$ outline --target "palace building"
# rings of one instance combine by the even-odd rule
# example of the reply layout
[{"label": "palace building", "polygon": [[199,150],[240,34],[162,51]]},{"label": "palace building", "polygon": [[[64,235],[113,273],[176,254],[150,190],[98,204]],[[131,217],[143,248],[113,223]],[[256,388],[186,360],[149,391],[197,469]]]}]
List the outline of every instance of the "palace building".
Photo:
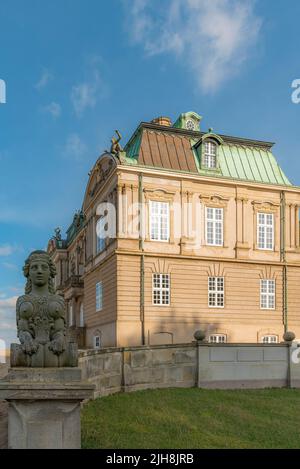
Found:
[{"label": "palace building", "polygon": [[281,169],[272,151],[273,143],[217,134],[211,128],[206,133],[200,130],[201,117],[193,111],[180,115],[173,126],[169,118],[162,117],[140,124],[123,149],[120,144],[120,135],[112,140],[111,150],[100,155],[90,173],[81,210],[76,214],[64,240],[59,229],[49,242],[48,249],[57,267],[56,288],[64,296],[68,306],[68,323],[79,338],[80,346],[90,348],[150,344],[192,342],[195,330],[206,330],[208,341],[220,343],[225,342],[271,343],[280,342],[285,331],[292,330],[300,339],[300,248],[299,225],[300,187],[293,186]]}]

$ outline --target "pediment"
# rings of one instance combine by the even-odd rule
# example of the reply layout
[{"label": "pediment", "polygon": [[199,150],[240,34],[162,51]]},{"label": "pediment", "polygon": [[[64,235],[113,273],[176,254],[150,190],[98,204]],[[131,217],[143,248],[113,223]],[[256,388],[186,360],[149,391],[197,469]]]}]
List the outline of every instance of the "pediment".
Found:
[{"label": "pediment", "polygon": [[89,173],[89,179],[87,185],[83,203],[83,209],[85,213],[85,211],[90,202],[109,176],[118,163],[115,156],[109,153],[104,152],[98,159],[95,164]]}]

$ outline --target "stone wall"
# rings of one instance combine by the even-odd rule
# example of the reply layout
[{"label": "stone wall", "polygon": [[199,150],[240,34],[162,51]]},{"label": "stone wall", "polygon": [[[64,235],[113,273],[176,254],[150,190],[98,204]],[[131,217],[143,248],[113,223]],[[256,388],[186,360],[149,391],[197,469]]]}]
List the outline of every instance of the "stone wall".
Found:
[{"label": "stone wall", "polygon": [[188,344],[147,346],[81,351],[79,362],[84,377],[96,386],[95,397],[122,391],[127,392],[142,389],[173,387],[234,388],[252,388],[300,386],[300,365],[290,364],[289,356],[290,350],[287,344],[266,345],[262,344],[231,344],[221,345],[198,343]]},{"label": "stone wall", "polygon": [[96,386],[95,391],[95,397],[111,394],[122,390],[123,382],[123,353],[121,348],[107,348],[107,349],[80,351],[79,365],[82,371],[82,379],[87,380]]},{"label": "stone wall", "polygon": [[224,388],[222,389],[281,387],[285,387],[289,385],[289,347],[286,345],[264,345],[260,344],[252,345],[234,345],[228,344],[225,346],[202,346],[198,347],[198,358],[199,366],[198,381],[197,386],[203,388]]},{"label": "stone wall", "polygon": [[133,391],[139,389],[143,389],[169,387],[191,387],[195,386],[196,374],[196,347],[192,344],[185,345],[170,345],[147,347],[113,348],[85,351],[80,353],[79,365],[82,370],[82,378],[88,380],[96,386],[95,397],[109,394],[121,391]]}]

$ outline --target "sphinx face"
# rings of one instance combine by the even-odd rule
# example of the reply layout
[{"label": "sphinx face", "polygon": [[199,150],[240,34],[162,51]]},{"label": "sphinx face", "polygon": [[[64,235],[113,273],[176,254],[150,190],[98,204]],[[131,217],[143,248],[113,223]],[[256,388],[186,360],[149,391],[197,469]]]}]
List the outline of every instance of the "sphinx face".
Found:
[{"label": "sphinx face", "polygon": [[50,276],[50,271],[48,263],[44,261],[41,260],[31,261],[29,272],[29,276],[32,282],[35,286],[41,287],[47,284]]}]

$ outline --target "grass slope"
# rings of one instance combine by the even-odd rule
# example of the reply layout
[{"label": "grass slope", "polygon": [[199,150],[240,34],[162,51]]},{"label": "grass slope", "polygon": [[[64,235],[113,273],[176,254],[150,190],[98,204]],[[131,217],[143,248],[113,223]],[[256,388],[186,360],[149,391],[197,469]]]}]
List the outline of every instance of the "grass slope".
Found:
[{"label": "grass slope", "polygon": [[300,448],[300,390],[280,389],[254,390],[205,390],[193,388],[191,389],[176,389],[150,390],[119,394],[103,397],[87,403],[82,410],[82,447],[87,448],[143,448],[147,449],[186,448]]}]

